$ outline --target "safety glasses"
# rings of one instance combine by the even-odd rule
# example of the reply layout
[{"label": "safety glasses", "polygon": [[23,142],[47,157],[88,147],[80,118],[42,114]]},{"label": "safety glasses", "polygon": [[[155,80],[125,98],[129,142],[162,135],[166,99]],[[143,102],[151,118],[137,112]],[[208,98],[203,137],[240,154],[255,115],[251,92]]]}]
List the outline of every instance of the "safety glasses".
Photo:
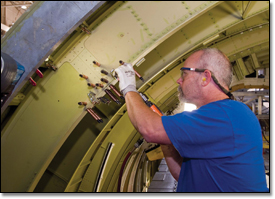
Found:
[{"label": "safety glasses", "polygon": [[229,98],[233,100],[234,98],[234,96],[227,90],[222,86],[221,86],[216,77],[215,77],[213,72],[207,69],[191,68],[183,67],[179,69],[182,71],[184,70],[188,70],[196,72],[203,72],[207,70],[211,73],[211,76],[213,80],[219,87]]}]

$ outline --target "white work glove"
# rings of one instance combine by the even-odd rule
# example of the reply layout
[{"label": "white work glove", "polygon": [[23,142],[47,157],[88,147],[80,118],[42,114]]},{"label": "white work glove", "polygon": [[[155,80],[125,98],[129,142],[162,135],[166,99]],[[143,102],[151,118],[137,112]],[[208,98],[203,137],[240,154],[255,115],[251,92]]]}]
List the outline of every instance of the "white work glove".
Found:
[{"label": "white work glove", "polygon": [[124,63],[124,64],[117,68],[115,71],[118,75],[119,79],[119,84],[120,90],[124,96],[125,98],[126,93],[130,91],[138,92],[137,91],[136,87],[135,72],[133,68],[132,64],[128,63]]}]

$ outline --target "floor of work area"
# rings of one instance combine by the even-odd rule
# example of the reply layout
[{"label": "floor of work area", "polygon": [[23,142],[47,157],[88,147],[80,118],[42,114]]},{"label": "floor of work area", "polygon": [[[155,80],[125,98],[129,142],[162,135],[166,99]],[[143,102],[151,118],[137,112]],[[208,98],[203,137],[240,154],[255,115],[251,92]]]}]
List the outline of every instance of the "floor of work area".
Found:
[{"label": "floor of work area", "polygon": [[158,171],[154,176],[152,181],[148,189],[148,192],[176,192],[177,185],[177,181],[174,179],[169,170],[166,162],[163,158],[159,166]]}]

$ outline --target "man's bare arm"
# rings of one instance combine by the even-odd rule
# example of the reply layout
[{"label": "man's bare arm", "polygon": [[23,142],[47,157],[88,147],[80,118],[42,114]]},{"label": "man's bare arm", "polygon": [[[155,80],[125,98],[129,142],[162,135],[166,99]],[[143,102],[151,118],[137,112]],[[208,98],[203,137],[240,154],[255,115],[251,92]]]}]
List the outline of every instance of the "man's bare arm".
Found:
[{"label": "man's bare arm", "polygon": [[140,132],[147,142],[157,143],[162,144],[171,144],[171,142],[168,136],[167,135],[162,123],[161,116],[151,110],[143,101],[139,93],[135,92],[128,92],[125,97],[128,114],[131,121],[135,128]]},{"label": "man's bare arm", "polygon": [[165,157],[166,162],[171,173],[174,178],[178,180],[181,168],[181,164],[183,159],[178,152],[171,143],[170,139],[167,135],[162,123],[161,118],[158,114],[154,113],[150,108],[146,106],[139,94],[135,92],[128,92],[126,95],[126,103],[129,117],[132,123],[135,127],[143,136],[147,142],[159,143],[160,144],[166,144],[161,146],[162,150]]}]

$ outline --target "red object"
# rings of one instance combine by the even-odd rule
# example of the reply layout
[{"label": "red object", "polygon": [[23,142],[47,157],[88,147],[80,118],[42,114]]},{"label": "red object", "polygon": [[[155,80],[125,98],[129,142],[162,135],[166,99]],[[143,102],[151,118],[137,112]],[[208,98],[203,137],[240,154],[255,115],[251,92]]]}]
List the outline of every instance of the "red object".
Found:
[{"label": "red object", "polygon": [[92,117],[99,123],[104,121],[90,108],[87,108],[87,112],[91,113],[89,114],[92,115]]},{"label": "red object", "polygon": [[42,78],[43,78],[43,74],[38,68],[36,71],[36,75],[37,73],[39,77]]},{"label": "red object", "polygon": [[86,106],[87,104],[87,102],[78,102],[79,105],[83,105]]},{"label": "red object", "polygon": [[95,85],[91,83],[87,83],[87,85],[93,87],[94,89]]},{"label": "red object", "polygon": [[82,31],[84,31],[88,34],[91,34],[91,32],[86,28],[85,27],[81,27]]},{"label": "red object", "polygon": [[124,99],[123,95],[116,89],[114,85],[110,84],[109,87],[114,91],[117,96],[123,99]]},{"label": "red object", "polygon": [[120,104],[120,101],[112,94],[111,90],[105,89],[105,91],[109,96],[112,100],[118,104]]},{"label": "red object", "polygon": [[108,83],[108,80],[104,78],[99,79],[103,82]]},{"label": "red object", "polygon": [[156,106],[157,105],[153,105],[149,108],[158,114],[159,116],[163,116],[163,115]]},{"label": "red object", "polygon": [[37,85],[35,81],[34,81],[30,76],[29,81],[33,86],[36,86]]},{"label": "red object", "polygon": [[101,64],[95,61],[93,61],[94,64],[98,66],[102,65]]},{"label": "red object", "polygon": [[89,77],[83,74],[79,74],[79,76],[85,79],[89,79],[87,78]]},{"label": "red object", "polygon": [[105,70],[101,70],[101,74],[102,73],[106,75],[108,75],[108,72]]},{"label": "red object", "polygon": [[120,192],[121,182],[124,169],[125,166],[127,161],[128,161],[129,158],[132,153],[132,151],[128,152],[128,153],[125,158],[122,165],[120,172],[118,181],[117,192]]},{"label": "red object", "polygon": [[138,78],[142,80],[144,83],[144,80],[142,76],[135,70],[134,71]]},{"label": "red object", "polygon": [[134,71],[138,78],[142,77],[141,76],[135,69]]},{"label": "red object", "polygon": [[102,84],[98,83],[94,84],[98,87],[104,88],[103,87],[105,86]]}]

